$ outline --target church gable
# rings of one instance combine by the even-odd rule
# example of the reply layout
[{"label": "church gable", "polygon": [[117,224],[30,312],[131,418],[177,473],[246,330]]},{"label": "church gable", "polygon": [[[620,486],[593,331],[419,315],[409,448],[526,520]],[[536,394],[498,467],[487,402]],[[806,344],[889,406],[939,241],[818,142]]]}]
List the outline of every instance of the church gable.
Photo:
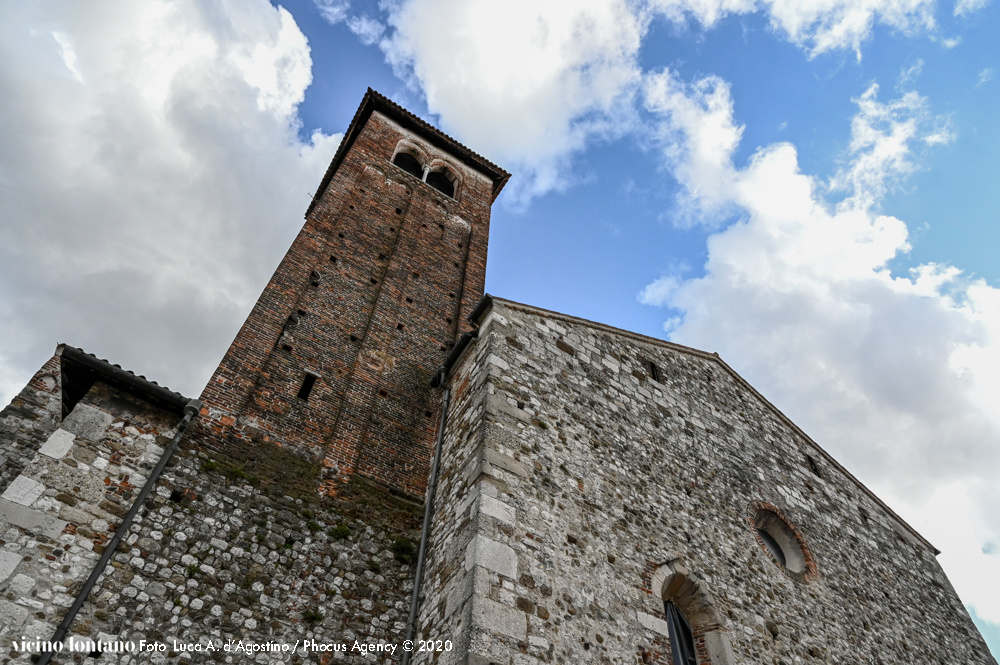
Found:
[{"label": "church gable", "polygon": [[[687,617],[699,663],[862,662],[916,662],[918,651],[945,662],[993,662],[927,545],[714,356],[495,298],[480,322],[479,337],[452,374],[456,403],[449,417],[443,462],[465,470],[442,480],[437,530],[460,522],[465,527],[432,551],[429,576],[444,587],[427,599],[425,619],[434,633],[467,632],[471,651],[489,661],[508,662],[506,655],[525,651],[540,662],[555,652],[620,662],[623,654],[637,654],[645,662],[670,663],[669,603]],[[919,635],[970,635],[961,646],[945,649],[925,644]],[[929,618],[923,607],[953,607]],[[921,583],[894,585],[884,581],[916,578]]]}]

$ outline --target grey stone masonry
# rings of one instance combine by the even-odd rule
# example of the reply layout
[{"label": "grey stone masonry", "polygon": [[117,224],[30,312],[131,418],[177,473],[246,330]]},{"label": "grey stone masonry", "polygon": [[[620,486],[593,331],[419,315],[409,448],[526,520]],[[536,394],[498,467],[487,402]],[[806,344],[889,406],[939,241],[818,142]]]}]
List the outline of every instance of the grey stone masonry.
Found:
[{"label": "grey stone masonry", "polygon": [[5,423],[0,446],[10,465],[0,488],[0,641],[5,647],[0,660],[26,659],[29,655],[9,650],[10,642],[23,637],[49,639],[129,507],[133,496],[141,487],[175,431],[179,418],[97,381],[64,419],[62,415],[59,357],[46,364],[9,407],[0,412],[0,421]]},{"label": "grey stone masonry", "polygon": [[[716,356],[496,298],[482,320],[480,334],[451,373],[452,405],[449,411],[418,633],[425,638],[453,641],[454,651],[416,655],[416,662],[528,665],[539,663],[671,663],[664,599],[672,599],[691,621],[699,664],[889,663],[995,664],[984,642],[935,559],[936,551]],[[788,560],[782,566],[758,533],[772,524]]]},{"label": "grey stone masonry", "polygon": [[[399,658],[382,647],[402,643],[419,535],[421,505],[359,480],[350,484],[336,500],[298,491],[303,481],[315,490],[318,468],[271,444],[244,451],[243,463],[213,459],[188,432],[71,626],[67,642],[87,640],[147,642],[164,646],[163,651],[131,653],[59,653],[52,662],[146,663],[239,662],[276,663],[390,663]],[[1,414],[0,451],[8,462],[0,495],[0,663],[28,663],[32,653],[15,647],[20,640],[49,640],[177,430],[181,418],[98,380],[62,415],[66,403],[58,354]],[[263,649],[276,646],[298,647],[296,653]],[[283,485],[277,467],[292,479]],[[306,641],[319,646],[305,650]]]},{"label": "grey stone masonry", "polygon": [[61,417],[61,405],[59,385],[60,365],[58,355],[49,360],[35,375],[28,384],[9,405],[0,412],[0,488],[7,488],[33,458],[56,427]]}]

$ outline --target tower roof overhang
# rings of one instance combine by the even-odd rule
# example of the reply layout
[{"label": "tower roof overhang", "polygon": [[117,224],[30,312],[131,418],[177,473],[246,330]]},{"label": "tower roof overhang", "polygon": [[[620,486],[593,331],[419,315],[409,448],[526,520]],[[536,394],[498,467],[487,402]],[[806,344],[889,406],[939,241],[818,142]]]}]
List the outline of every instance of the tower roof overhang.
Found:
[{"label": "tower roof overhang", "polygon": [[413,114],[369,87],[341,142],[306,213],[307,217],[326,189],[343,160],[373,112],[378,112],[388,117],[406,129],[413,132],[434,146],[445,151],[468,166],[488,176],[492,182],[492,201],[496,198],[510,177],[508,172]]}]

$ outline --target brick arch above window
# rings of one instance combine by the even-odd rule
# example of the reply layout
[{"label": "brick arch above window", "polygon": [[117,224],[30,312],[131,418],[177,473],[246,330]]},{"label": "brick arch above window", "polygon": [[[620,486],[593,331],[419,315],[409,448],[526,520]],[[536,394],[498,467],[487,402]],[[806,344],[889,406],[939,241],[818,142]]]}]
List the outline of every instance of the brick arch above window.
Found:
[{"label": "brick arch above window", "polygon": [[716,606],[712,597],[705,584],[685,566],[679,557],[657,567],[650,580],[650,589],[664,604],[664,617],[666,612],[666,603],[672,603],[681,610],[689,623],[694,637],[699,665],[734,665],[735,659],[724,617]]},{"label": "brick arch above window", "polygon": [[427,167],[427,171],[425,181],[429,185],[446,195],[454,199],[458,199],[462,181],[461,171],[451,164],[439,158],[431,160]]},{"label": "brick arch above window", "polygon": [[426,171],[426,166],[430,160],[430,156],[424,148],[415,142],[404,138],[397,143],[391,162],[405,171],[417,178],[422,180]]},{"label": "brick arch above window", "polygon": [[815,558],[807,544],[801,531],[776,505],[760,500],[750,501],[747,507],[747,521],[762,551],[767,553],[784,573],[798,582],[810,582],[816,579],[819,574]]}]

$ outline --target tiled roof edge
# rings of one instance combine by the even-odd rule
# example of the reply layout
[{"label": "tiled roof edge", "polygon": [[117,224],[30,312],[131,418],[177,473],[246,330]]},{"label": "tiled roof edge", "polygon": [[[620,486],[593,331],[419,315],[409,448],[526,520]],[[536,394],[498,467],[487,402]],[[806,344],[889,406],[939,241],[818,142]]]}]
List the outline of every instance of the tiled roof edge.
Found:
[{"label": "tiled roof edge", "polygon": [[58,344],[56,351],[56,355],[93,371],[109,383],[125,387],[130,391],[151,401],[164,404],[183,413],[184,406],[188,404],[190,399],[159,384],[109,361],[98,357],[79,348],[64,344]]}]

